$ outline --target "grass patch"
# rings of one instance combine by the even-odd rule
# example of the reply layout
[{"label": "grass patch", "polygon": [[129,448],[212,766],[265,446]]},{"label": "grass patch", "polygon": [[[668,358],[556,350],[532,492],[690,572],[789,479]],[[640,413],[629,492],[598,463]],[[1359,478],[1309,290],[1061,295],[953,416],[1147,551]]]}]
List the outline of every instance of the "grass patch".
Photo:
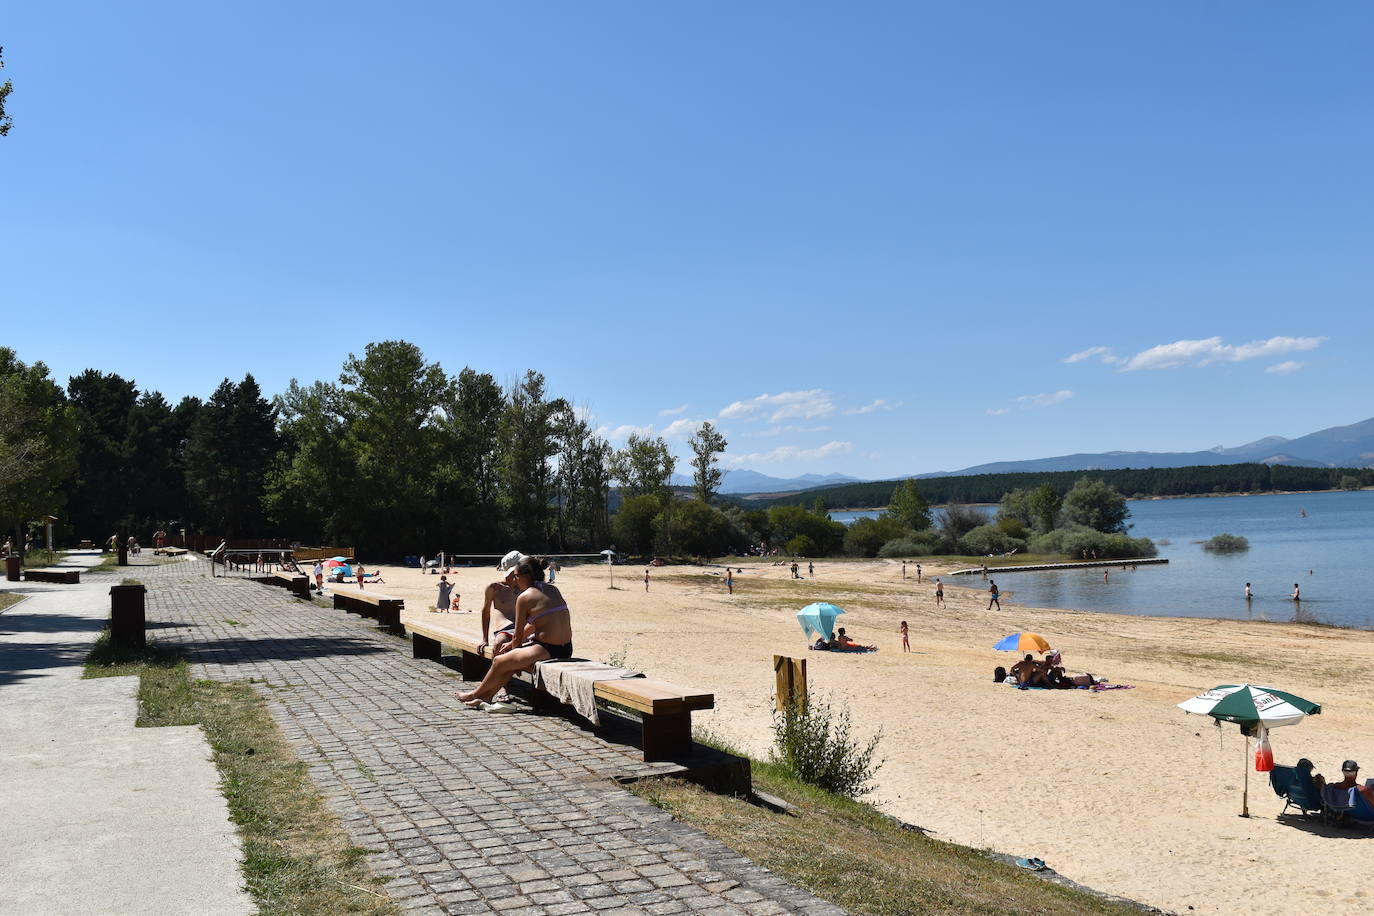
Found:
[{"label": "grass patch", "polygon": [[139,726],[201,725],[210,744],[231,816],[242,837],[244,857],[241,867],[247,887],[263,916],[278,914],[365,914],[377,916],[399,912],[379,888],[381,882],[369,876],[362,861],[369,850],[354,846],[310,780],[305,767],[279,733],[262,700],[249,684],[192,680],[186,660],[174,649],[151,644],[146,649],[129,649],[112,643],[103,633],[87,659],[85,677],[139,675]]},{"label": "grass patch", "polygon": [[19,602],[24,597],[18,594],[0,592],[0,611],[1,611]]},{"label": "grass patch", "polygon": [[777,814],[737,798],[724,797],[679,780],[645,780],[632,787],[632,791],[681,820],[698,827],[755,862],[824,899],[855,913],[882,916],[916,913],[961,914],[1049,913],[1057,914],[1139,913],[1138,909],[1048,882],[970,848],[935,840],[886,817],[872,807],[799,783],[774,764],[753,762],[754,785],[798,808],[799,816]]}]

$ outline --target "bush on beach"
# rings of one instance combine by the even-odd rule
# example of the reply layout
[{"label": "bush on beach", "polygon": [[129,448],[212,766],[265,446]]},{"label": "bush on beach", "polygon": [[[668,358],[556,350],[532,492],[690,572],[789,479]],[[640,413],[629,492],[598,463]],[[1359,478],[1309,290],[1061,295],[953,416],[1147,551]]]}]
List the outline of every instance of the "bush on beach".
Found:
[{"label": "bush on beach", "polygon": [[973,529],[961,538],[960,545],[963,553],[973,556],[1001,555],[1013,550],[1025,552],[1027,541],[1008,535],[998,524],[986,524]]},{"label": "bush on beach", "polygon": [[1031,553],[1062,554],[1074,558],[1094,555],[1100,559],[1124,559],[1153,557],[1158,553],[1154,543],[1147,538],[1133,538],[1121,533],[1106,533],[1081,525],[1070,525],[1030,539],[1028,546]]},{"label": "bush on beach", "polygon": [[771,759],[799,780],[837,794],[856,798],[872,791],[871,779],[882,766],[882,760],[875,761],[874,756],[881,737],[881,731],[863,745],[850,736],[851,724],[849,711],[842,707],[837,710],[829,701],[813,696],[807,705],[789,704],[785,710],[773,712],[774,745]]}]

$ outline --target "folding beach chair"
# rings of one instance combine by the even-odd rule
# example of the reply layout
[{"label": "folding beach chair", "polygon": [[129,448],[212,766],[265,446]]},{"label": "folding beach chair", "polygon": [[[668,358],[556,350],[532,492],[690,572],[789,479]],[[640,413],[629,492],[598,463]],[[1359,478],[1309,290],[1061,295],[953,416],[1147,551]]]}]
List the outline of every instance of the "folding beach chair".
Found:
[{"label": "folding beach chair", "polygon": [[1290,767],[1276,764],[1270,774],[1271,785],[1276,795],[1284,798],[1286,802],[1282,814],[1286,813],[1290,806],[1297,806],[1305,816],[1322,812],[1322,799],[1312,775],[1311,767]]},{"label": "folding beach chair", "polygon": [[1332,785],[1327,785],[1322,788],[1323,820],[1325,824],[1343,824],[1354,807],[1354,801],[1352,797],[1358,794],[1352,789],[1342,788]]}]

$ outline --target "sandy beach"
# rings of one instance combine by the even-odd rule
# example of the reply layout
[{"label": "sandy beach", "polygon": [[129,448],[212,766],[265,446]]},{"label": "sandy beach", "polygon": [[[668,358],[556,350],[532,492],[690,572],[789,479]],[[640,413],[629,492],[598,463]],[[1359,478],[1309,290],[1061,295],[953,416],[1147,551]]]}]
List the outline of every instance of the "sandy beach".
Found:
[{"label": "sandy beach", "polygon": [[[605,565],[566,566],[557,581],[573,611],[576,653],[596,660],[618,655],[649,675],[714,691],[718,707],[693,722],[759,757],[769,753],[773,653],[807,657],[811,692],[848,706],[860,737],[881,729],[883,766],[870,799],[884,811],[954,842],[1043,859],[1055,870],[1086,885],[1181,913],[1366,913],[1374,909],[1369,863],[1374,837],[1279,815],[1283,804],[1247,757],[1237,728],[1183,713],[1174,704],[1218,684],[1248,681],[1281,687],[1324,705],[1322,714],[1272,734],[1276,762],[1290,764],[1305,755],[1330,777],[1349,756],[1365,764],[1361,779],[1374,775],[1374,633],[1309,626],[1224,620],[1166,619],[1026,608],[1015,603],[1016,574],[1002,576],[1003,611],[989,610],[980,578],[946,580],[946,608],[935,608],[932,584],[902,579],[900,561],[820,561],[812,578],[792,581],[787,566],[744,560],[733,596],[726,594],[722,566],[655,568],[646,594],[641,566],[614,567],[615,591]],[[1107,691],[1020,691],[992,683],[992,669],[1015,659],[990,648],[997,639],[1020,629],[1043,634],[1062,652],[1069,671],[1088,671],[1135,689]],[[809,653],[794,612],[813,600],[833,601],[849,611],[840,621],[859,642],[879,644],[878,654]],[[411,615],[431,609],[439,579],[413,570],[382,566],[386,593],[405,597]],[[478,631],[483,586],[495,577],[490,567],[457,569],[451,576],[466,613],[446,615],[454,625]],[[1240,819],[1242,779],[1248,767],[1251,819]],[[901,652],[899,621],[909,621],[912,653]]]}]

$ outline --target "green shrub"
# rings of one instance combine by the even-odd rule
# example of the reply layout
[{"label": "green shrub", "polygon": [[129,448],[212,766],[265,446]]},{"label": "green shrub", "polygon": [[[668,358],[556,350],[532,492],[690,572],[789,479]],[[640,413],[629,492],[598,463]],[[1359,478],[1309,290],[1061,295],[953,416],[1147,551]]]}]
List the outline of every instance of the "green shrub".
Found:
[{"label": "green shrub", "polygon": [[1025,524],[1020,518],[1012,517],[1002,517],[997,520],[996,527],[1009,537],[1024,541],[1029,538],[1029,532]]},{"label": "green shrub", "polygon": [[1003,554],[1013,550],[1025,551],[1026,541],[1009,536],[998,524],[986,524],[973,529],[964,535],[960,542],[961,549],[964,554],[974,556],[982,556]]},{"label": "green shrub", "polygon": [[785,544],[785,549],[788,554],[794,556],[813,557],[821,555],[815,542],[809,535],[801,534],[793,537]]},{"label": "green shrub", "polygon": [[1249,547],[1248,540],[1244,537],[1222,532],[1203,543],[1203,550],[1219,553],[1231,553],[1247,551]]},{"label": "green shrub", "polygon": [[874,761],[874,755],[881,738],[881,731],[862,746],[850,736],[850,716],[847,709],[835,710],[828,701],[813,696],[805,708],[791,703],[785,711],[773,713],[772,727],[774,735],[772,759],[797,779],[831,792],[854,798],[872,791],[871,779],[882,766],[882,760]]},{"label": "green shrub", "polygon": [[884,558],[896,558],[926,556],[932,555],[935,550],[928,544],[920,543],[913,538],[905,537],[898,537],[887,542],[878,550],[878,556]]},{"label": "green shrub", "polygon": [[1108,534],[1080,525],[1069,525],[1044,534],[1032,537],[1028,544],[1029,552],[1040,554],[1065,554],[1074,559],[1081,559],[1085,556],[1101,559],[1122,559],[1151,557],[1157,554],[1156,546],[1147,538],[1133,538],[1121,533]]},{"label": "green shrub", "polygon": [[894,518],[885,515],[877,518],[859,518],[850,525],[844,535],[843,543],[846,555],[858,557],[874,557],[885,542],[908,535],[912,532]]}]

